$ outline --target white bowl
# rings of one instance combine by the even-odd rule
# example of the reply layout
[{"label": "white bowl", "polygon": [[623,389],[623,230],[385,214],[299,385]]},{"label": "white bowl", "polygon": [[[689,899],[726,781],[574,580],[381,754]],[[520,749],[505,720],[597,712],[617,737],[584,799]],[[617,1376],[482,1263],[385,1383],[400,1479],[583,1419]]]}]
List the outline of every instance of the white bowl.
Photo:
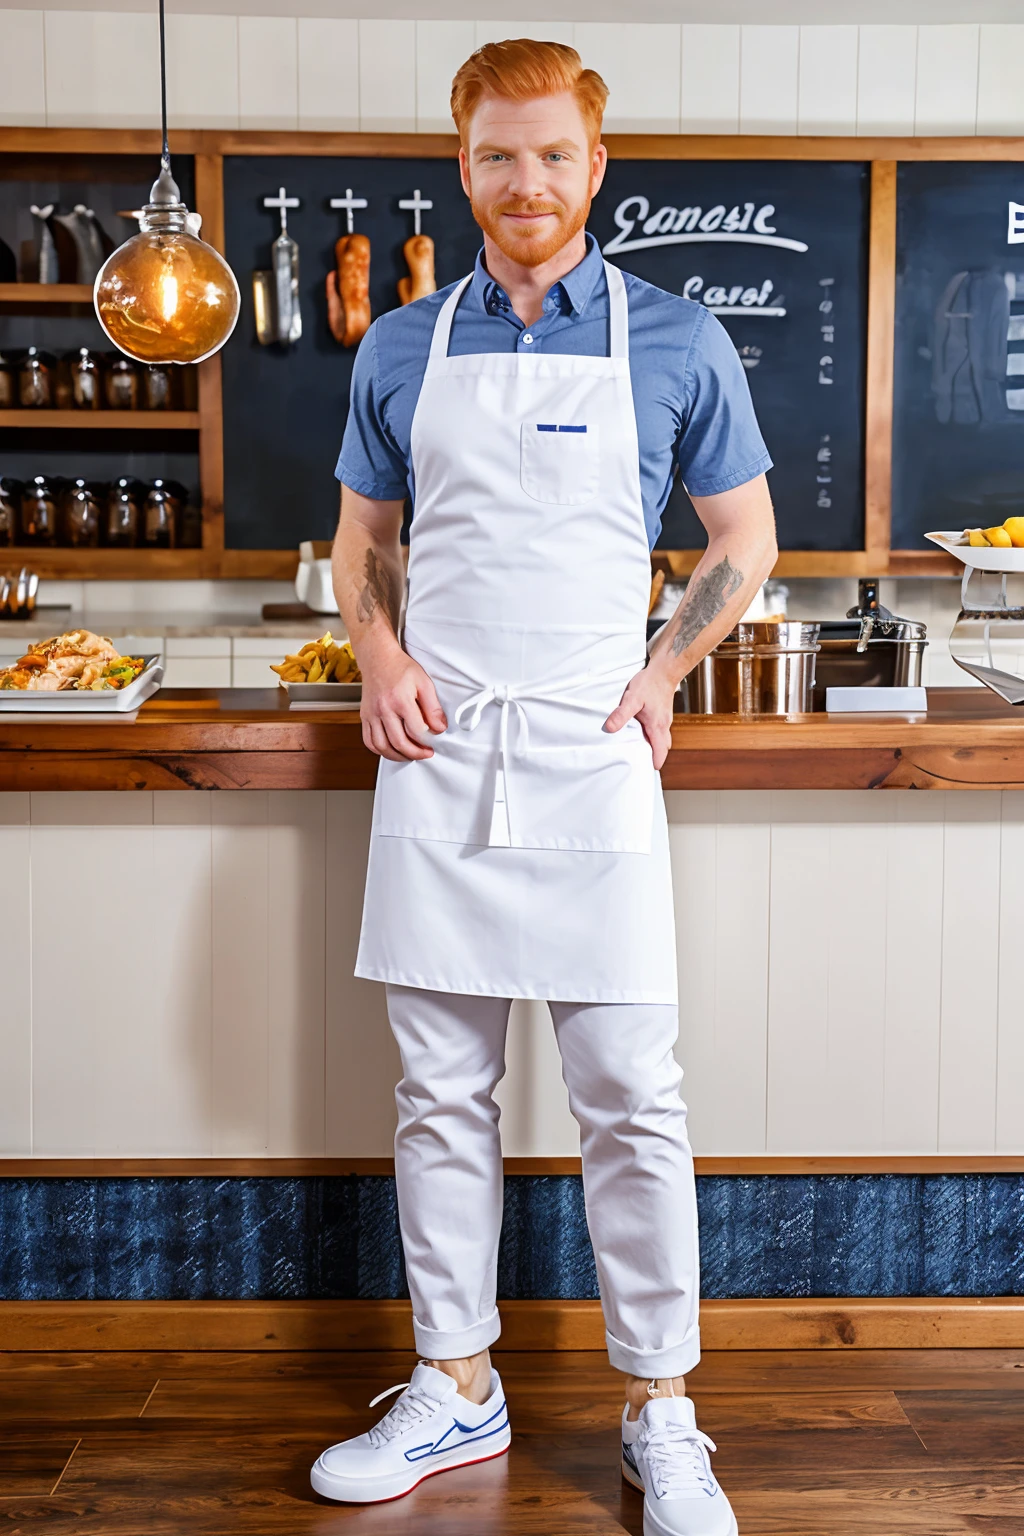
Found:
[{"label": "white bowl", "polygon": [[964,536],[961,531],[938,531],[926,533],[925,537],[948,553],[953,555],[968,567],[985,571],[1000,572],[1024,571],[1024,548],[1012,548],[976,547],[956,542]]}]

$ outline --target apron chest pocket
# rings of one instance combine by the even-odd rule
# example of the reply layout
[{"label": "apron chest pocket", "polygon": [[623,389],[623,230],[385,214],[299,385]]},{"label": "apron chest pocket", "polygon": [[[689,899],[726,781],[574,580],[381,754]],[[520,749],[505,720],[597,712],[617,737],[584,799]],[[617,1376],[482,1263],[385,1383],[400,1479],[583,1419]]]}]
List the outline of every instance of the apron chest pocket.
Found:
[{"label": "apron chest pocket", "polygon": [[530,497],[539,502],[557,505],[578,505],[592,500],[598,492],[600,465],[600,444],[598,427],[594,424],[525,422],[521,428],[521,487]]}]

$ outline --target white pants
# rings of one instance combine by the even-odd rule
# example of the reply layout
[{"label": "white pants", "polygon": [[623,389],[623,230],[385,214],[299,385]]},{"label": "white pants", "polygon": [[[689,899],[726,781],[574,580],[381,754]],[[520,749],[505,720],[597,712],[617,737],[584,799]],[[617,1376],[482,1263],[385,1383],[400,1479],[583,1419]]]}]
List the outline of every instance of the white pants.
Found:
[{"label": "white pants", "polygon": [[[678,1031],[675,1005],[550,1003],[571,1110],[580,1127],[587,1220],[595,1255],[610,1361],[619,1369],[636,1375],[668,1377],[685,1374],[699,1361],[697,1218],[692,1156],[686,1134],[686,1110],[678,1091],[682,1075],[671,1051]],[[400,1221],[418,1352],[427,1359],[461,1358],[485,1349],[497,1339],[496,1276],[503,1198],[501,1150],[494,1090],[505,1070],[504,1051],[511,999],[387,986],[389,1017],[401,1052],[404,1076],[396,1092],[399,1120],[395,1146]]]}]

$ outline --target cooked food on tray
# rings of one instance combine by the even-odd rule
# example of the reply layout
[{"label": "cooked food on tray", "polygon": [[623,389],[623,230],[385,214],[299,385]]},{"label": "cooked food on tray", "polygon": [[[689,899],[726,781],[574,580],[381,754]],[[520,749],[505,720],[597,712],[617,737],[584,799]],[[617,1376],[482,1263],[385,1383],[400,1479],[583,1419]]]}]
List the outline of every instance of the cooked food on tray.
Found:
[{"label": "cooked food on tray", "polygon": [[323,682],[356,683],[362,680],[350,642],[337,644],[329,631],[321,639],[309,642],[295,654],[286,656],[283,662],[270,668],[286,683],[310,683]]},{"label": "cooked food on tray", "polygon": [[1024,516],[1010,516],[1003,524],[985,529],[977,528],[965,529],[960,542],[973,547],[1024,548]]},{"label": "cooked food on tray", "polygon": [[101,691],[123,689],[144,670],[144,659],[121,656],[111,641],[86,630],[76,630],[34,643],[13,666],[0,670],[0,690],[13,690],[55,692],[72,690]]}]

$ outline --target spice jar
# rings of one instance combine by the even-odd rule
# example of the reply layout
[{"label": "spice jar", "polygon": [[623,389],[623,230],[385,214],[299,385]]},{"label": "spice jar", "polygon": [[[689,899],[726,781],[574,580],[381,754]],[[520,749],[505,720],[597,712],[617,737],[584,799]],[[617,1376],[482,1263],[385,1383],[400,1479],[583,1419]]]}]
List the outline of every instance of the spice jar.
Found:
[{"label": "spice jar", "polygon": [[121,353],[108,354],[105,382],[106,405],[113,410],[136,410],[139,404],[139,374],[135,363]]},{"label": "spice jar", "polygon": [[99,542],[100,508],[97,495],[84,478],[76,478],[66,492],[64,504],[64,541],[71,547],[96,547]]},{"label": "spice jar", "polygon": [[143,522],[143,537],[145,546],[155,548],[174,548],[177,544],[178,501],[165,480],[159,479],[152,482],[145,502]]},{"label": "spice jar", "polygon": [[28,348],[19,368],[18,377],[18,393],[20,405],[24,408],[50,408],[53,404],[53,377],[52,372],[54,360],[50,354],[42,352],[34,346]]},{"label": "spice jar", "polygon": [[108,547],[135,548],[139,541],[140,503],[140,485],[130,477],[121,477],[109,486],[103,526],[104,542]]},{"label": "spice jar", "polygon": [[17,398],[16,375],[16,368],[13,360],[9,354],[0,354],[0,409],[10,409],[15,407]]},{"label": "spice jar", "polygon": [[173,404],[173,386],[171,364],[153,364],[145,367],[142,371],[142,407],[149,410],[170,410]]},{"label": "spice jar", "polygon": [[71,381],[71,404],[73,408],[85,410],[98,410],[102,405],[100,368],[96,356],[86,347],[82,347],[68,355]]},{"label": "spice jar", "polygon": [[4,476],[0,481],[0,547],[9,547],[15,545],[18,539],[18,507],[22,490],[20,482]]},{"label": "spice jar", "polygon": [[46,477],[40,475],[32,478],[23,488],[19,509],[20,543],[53,546],[57,541],[57,513],[55,499],[50,483]]}]

